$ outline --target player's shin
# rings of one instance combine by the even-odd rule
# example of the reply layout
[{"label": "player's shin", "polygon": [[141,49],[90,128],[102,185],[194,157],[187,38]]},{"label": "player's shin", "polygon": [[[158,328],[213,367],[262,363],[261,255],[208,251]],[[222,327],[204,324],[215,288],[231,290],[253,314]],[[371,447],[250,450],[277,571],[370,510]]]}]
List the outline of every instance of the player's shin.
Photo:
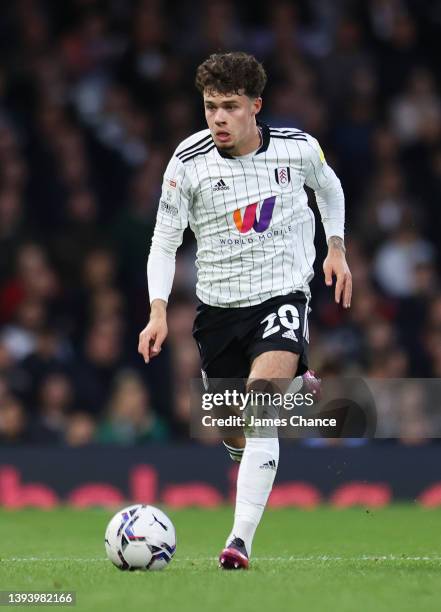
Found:
[{"label": "player's shin", "polygon": [[[252,424],[245,429],[246,443],[238,474],[234,523],[233,528],[226,545],[235,538],[241,538],[244,542],[248,556],[250,556],[254,535],[262,516],[275,479],[279,458],[279,441],[277,435],[277,427],[267,424],[263,426]],[[271,420],[277,416],[272,406],[256,406],[248,405],[247,410],[247,417],[248,423],[254,423],[263,415]]]}]

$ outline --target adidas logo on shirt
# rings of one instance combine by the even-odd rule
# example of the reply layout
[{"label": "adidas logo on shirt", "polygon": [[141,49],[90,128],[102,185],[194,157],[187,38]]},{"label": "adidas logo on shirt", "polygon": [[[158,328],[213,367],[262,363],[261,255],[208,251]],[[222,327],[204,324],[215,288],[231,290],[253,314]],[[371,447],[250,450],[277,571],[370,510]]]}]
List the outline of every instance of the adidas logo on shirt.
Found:
[{"label": "adidas logo on shirt", "polygon": [[230,189],[230,187],[226,185],[223,179],[220,179],[215,185],[213,188],[213,191],[225,191]]},{"label": "adidas logo on shirt", "polygon": [[271,469],[276,470],[277,468],[277,466],[275,460],[269,460],[269,461],[260,465],[260,469]]},{"label": "adidas logo on shirt", "polygon": [[289,330],[283,333],[282,336],[282,337],[290,339],[296,342],[298,342],[298,339],[294,331],[290,329]]}]

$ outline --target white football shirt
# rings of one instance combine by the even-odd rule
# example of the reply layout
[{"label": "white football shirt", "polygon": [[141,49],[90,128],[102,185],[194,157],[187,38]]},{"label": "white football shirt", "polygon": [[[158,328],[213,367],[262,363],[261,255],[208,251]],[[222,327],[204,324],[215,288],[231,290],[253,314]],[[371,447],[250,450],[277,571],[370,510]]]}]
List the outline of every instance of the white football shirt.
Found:
[{"label": "white football shirt", "polygon": [[326,162],[318,142],[311,136],[299,130],[290,128],[271,128],[261,123],[262,145],[255,153],[240,157],[233,157],[217,149],[208,129],[197,133],[184,140],[177,148],[165,171],[151,255],[164,239],[161,229],[175,230],[182,241],[182,232],[189,224],[196,237],[198,278],[196,292],[201,301],[212,306],[239,307],[255,305],[272,297],[300,290],[309,295],[309,283],[313,276],[313,265],[315,257],[314,238],[314,215],[308,204],[304,184],[315,190],[327,238],[334,235],[343,238],[344,226],[344,195],[339,180]]}]

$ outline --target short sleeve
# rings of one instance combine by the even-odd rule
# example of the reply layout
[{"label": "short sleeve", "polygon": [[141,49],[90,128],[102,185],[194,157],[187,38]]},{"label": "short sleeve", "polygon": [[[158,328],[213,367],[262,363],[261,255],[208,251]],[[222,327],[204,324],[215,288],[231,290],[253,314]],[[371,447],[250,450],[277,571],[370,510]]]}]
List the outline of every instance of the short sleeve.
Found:
[{"label": "short sleeve", "polygon": [[157,220],[158,223],[177,229],[185,229],[188,224],[188,212],[192,197],[191,184],[184,165],[177,157],[173,156],[170,161],[164,174],[161,195],[158,209]]}]

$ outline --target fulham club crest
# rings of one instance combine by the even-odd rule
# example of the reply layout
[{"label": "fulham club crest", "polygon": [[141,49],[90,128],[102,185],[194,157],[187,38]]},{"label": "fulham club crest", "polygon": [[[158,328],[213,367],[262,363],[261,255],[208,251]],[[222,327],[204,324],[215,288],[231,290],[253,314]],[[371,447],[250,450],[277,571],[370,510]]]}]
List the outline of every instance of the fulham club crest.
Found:
[{"label": "fulham club crest", "polygon": [[286,186],[290,183],[291,179],[290,174],[290,168],[288,167],[283,167],[275,169],[275,177],[276,181],[281,187],[285,187]]}]

